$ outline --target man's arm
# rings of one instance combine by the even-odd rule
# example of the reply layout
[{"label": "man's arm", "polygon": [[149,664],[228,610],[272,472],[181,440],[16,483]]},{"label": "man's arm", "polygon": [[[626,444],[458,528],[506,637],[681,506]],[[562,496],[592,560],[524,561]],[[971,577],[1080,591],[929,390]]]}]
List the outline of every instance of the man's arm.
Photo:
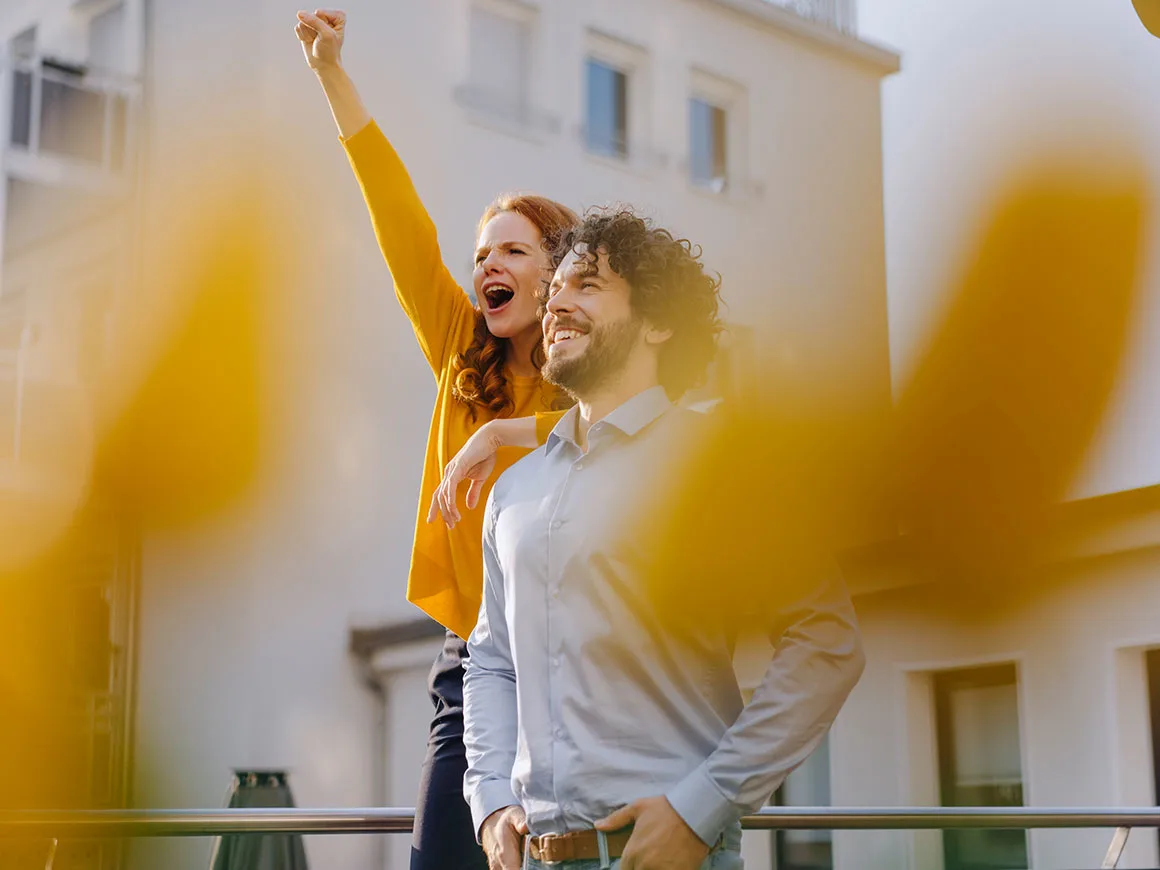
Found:
[{"label": "man's arm", "polygon": [[517,736],[516,678],[505,614],[503,573],[495,549],[495,513],[494,494],[487,503],[483,537],[484,578],[483,599],[477,624],[468,641],[469,654],[464,681],[465,748],[468,766],[464,781],[464,794],[470,806],[476,833],[481,836],[484,822],[499,810],[518,804],[511,787],[511,774],[516,754]]},{"label": "man's arm", "polygon": [[830,563],[822,582],[808,597],[778,609],[776,626],[770,630],[776,651],[760,686],[711,756],[664,797],[702,841],[711,845],[730,823],[762,806],[790,772],[800,765],[818,746],[861,675],[865,659],[851,602],[836,565]]}]

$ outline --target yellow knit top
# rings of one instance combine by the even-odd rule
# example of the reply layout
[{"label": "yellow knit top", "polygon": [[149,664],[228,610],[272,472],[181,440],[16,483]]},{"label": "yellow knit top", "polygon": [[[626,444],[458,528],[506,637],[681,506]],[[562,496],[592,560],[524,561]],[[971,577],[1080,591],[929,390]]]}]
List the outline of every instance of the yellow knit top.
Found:
[{"label": "yellow knit top", "polygon": [[[427,441],[406,599],[464,639],[476,623],[482,593],[482,509],[463,511],[461,521],[450,531],[441,521],[427,524],[426,513],[445,466],[479,426],[496,416],[480,406],[473,421],[467,407],[453,397],[453,360],[472,342],[475,311],[468,296],[456,282],[442,260],[435,227],[423,205],[400,158],[374,121],[342,142],[366,201],[378,243],[393,277],[396,295],[413,328],[420,346],[437,380],[437,396]],[[513,416],[538,416],[537,433],[542,443],[561,413],[549,413],[554,392],[538,378],[506,375],[514,407]],[[528,451],[514,448],[500,448],[496,470],[481,495],[482,506],[496,477]]]}]

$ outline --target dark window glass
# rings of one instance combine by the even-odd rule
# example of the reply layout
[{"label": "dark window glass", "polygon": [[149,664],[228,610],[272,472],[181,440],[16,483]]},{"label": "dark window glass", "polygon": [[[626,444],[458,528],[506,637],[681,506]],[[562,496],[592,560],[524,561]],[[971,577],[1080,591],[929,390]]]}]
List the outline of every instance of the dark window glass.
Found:
[{"label": "dark window glass", "polygon": [[[1016,666],[1008,664],[938,673],[934,680],[940,785],[942,805],[952,807],[989,806],[999,807],[1024,805],[1020,752]],[[1026,831],[1020,830],[963,829],[943,832],[945,870],[1021,870],[1028,867]]]},{"label": "dark window glass", "polygon": [[625,73],[599,61],[588,59],[587,64],[587,109],[585,130],[587,147],[595,153],[624,158],[627,154],[627,95],[628,79]]},{"label": "dark window glass", "polygon": [[28,148],[30,144],[31,122],[32,78],[29,72],[21,70],[15,70],[13,77],[11,132],[10,140],[12,145]]},{"label": "dark window glass", "polygon": [[690,100],[690,162],[691,178],[695,183],[718,190],[724,190],[727,175],[726,138],[726,111],[722,108],[696,98]]}]

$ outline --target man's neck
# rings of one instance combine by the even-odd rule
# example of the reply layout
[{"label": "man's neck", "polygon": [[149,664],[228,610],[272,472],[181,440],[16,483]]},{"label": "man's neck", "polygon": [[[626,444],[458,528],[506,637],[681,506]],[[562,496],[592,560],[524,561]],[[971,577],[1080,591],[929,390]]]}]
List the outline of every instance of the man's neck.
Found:
[{"label": "man's neck", "polygon": [[610,381],[588,395],[577,397],[579,409],[576,427],[576,442],[585,453],[588,448],[588,430],[597,422],[637,395],[651,388],[659,385],[655,368],[650,371],[644,371],[637,373],[626,371],[615,381]]}]

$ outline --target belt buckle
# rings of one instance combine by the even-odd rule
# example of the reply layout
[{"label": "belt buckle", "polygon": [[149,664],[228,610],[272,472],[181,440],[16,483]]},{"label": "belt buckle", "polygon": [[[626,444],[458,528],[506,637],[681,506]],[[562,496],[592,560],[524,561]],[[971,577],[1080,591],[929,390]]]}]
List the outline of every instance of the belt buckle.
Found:
[{"label": "belt buckle", "polygon": [[555,841],[565,842],[567,839],[555,833],[549,833],[538,837],[538,848],[540,855],[538,860],[542,863],[550,865],[562,863],[567,859],[564,857],[553,857],[554,850],[553,845]]}]

